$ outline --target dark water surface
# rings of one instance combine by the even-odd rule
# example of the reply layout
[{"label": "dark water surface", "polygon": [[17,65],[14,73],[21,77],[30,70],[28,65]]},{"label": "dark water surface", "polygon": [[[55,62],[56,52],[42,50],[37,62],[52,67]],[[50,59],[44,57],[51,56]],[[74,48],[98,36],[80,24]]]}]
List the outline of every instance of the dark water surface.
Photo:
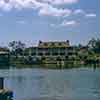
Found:
[{"label": "dark water surface", "polygon": [[14,100],[100,100],[100,70],[99,68],[95,70],[94,72],[92,68],[82,68],[78,69],[74,69],[58,70],[37,69],[16,69],[4,70],[0,70],[0,77],[5,77],[5,87],[10,89],[13,90],[14,94]]}]

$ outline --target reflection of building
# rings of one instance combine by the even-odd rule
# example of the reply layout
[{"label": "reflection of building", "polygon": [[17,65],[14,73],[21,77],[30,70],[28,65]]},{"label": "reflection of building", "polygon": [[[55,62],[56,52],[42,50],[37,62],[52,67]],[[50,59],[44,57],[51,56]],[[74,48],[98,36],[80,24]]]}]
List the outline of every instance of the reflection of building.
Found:
[{"label": "reflection of building", "polygon": [[0,68],[4,68],[4,67],[8,68],[9,66],[8,67],[9,63],[9,50],[5,48],[0,48]]},{"label": "reflection of building", "polygon": [[25,56],[29,56],[29,55],[34,58],[37,58],[41,60],[42,58],[42,60],[46,59],[44,60],[54,61],[67,59],[65,58],[71,53],[73,49],[70,45],[69,40],[65,41],[61,42],[63,41],[60,42],[56,41],[57,42],[45,42],[39,41],[39,43],[37,47],[35,47],[27,48],[24,53]]}]

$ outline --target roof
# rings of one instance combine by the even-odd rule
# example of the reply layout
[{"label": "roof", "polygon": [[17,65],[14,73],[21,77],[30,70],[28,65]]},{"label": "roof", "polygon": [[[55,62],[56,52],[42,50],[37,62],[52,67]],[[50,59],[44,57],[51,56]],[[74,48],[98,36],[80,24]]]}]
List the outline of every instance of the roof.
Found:
[{"label": "roof", "polygon": [[38,47],[46,48],[59,47],[69,47],[70,45],[69,40],[65,41],[55,41],[45,42],[39,41]]},{"label": "roof", "polygon": [[9,49],[7,48],[0,47],[0,54],[8,54],[9,53]]},{"label": "roof", "polygon": [[3,51],[9,52],[8,51],[10,50],[8,48],[0,47],[0,52]]}]

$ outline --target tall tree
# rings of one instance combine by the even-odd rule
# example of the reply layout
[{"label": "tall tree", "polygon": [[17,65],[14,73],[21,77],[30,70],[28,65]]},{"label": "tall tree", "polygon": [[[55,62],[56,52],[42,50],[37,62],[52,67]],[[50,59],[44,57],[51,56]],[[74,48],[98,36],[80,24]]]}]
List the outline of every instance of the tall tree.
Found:
[{"label": "tall tree", "polygon": [[11,52],[17,56],[17,55],[21,55],[22,54],[25,47],[25,43],[23,43],[20,41],[13,41],[9,43],[9,47],[11,48]]},{"label": "tall tree", "polygon": [[96,40],[97,39],[93,38],[90,40],[89,41],[87,45],[91,48],[95,48],[96,46]]},{"label": "tall tree", "polygon": [[93,50],[89,50],[95,53],[100,53],[100,39],[98,38],[96,39],[92,38],[88,43],[88,46],[91,47],[89,48]]},{"label": "tall tree", "polygon": [[97,39],[93,38],[88,42],[88,46],[92,48],[100,48],[100,39],[98,37]]}]

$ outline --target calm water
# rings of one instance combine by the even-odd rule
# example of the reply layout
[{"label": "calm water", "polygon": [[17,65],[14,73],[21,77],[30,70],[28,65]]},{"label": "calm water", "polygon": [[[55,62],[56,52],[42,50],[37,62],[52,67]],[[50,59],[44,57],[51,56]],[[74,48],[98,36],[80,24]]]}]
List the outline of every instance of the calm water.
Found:
[{"label": "calm water", "polygon": [[5,77],[5,87],[13,90],[14,92],[14,100],[90,100],[100,100],[100,69],[98,69],[95,71],[94,72],[92,68],[83,68],[79,69],[74,69],[60,70],[34,69],[20,69],[0,70],[0,78],[1,76]]}]

